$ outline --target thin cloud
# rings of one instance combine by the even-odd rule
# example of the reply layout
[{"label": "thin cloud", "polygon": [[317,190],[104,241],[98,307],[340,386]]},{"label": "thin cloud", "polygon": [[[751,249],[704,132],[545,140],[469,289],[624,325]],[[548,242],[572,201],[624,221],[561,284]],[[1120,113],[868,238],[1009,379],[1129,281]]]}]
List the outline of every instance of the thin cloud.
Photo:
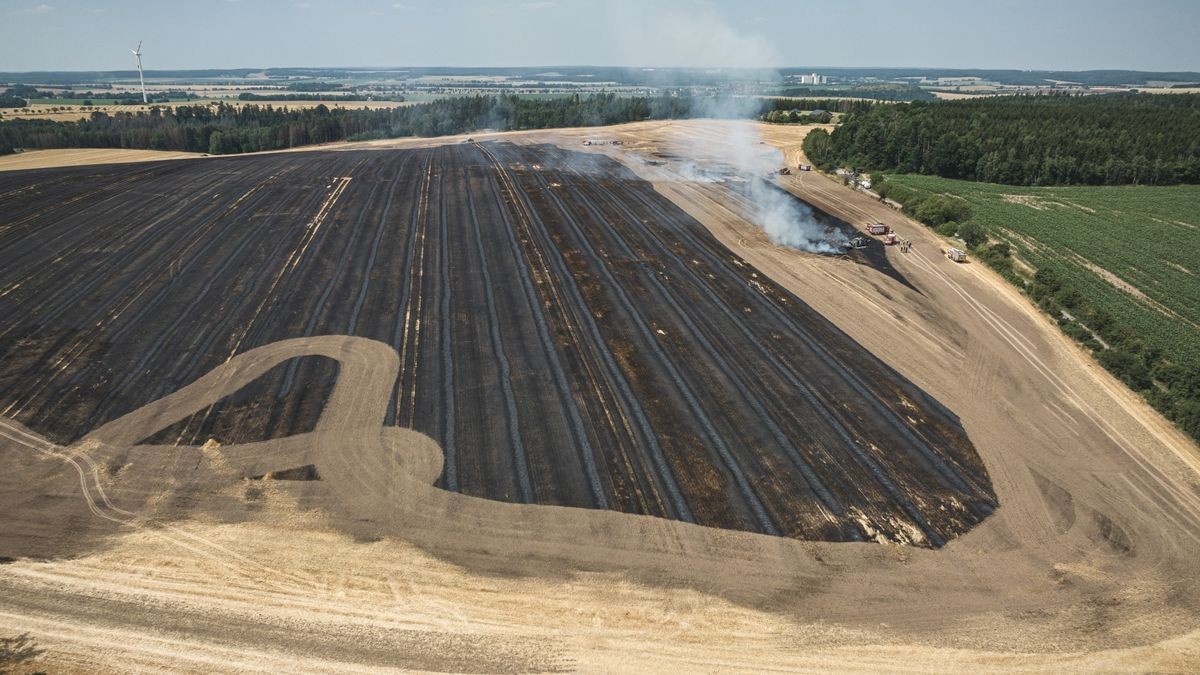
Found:
[{"label": "thin cloud", "polygon": [[54,8],[46,4],[40,4],[35,6],[23,9],[13,11],[12,14],[21,15],[34,15],[45,14],[54,11]]},{"label": "thin cloud", "polygon": [[559,7],[559,3],[554,0],[540,0],[536,1],[524,2],[519,5],[524,10],[539,10]]}]

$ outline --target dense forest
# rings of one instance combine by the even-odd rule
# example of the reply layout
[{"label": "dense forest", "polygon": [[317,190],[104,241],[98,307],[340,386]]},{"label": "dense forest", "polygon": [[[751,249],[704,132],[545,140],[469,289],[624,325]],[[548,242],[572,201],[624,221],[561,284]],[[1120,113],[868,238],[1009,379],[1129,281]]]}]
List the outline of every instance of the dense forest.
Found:
[{"label": "dense forest", "polygon": [[807,111],[820,110],[843,113],[852,112],[866,112],[872,109],[875,104],[871,101],[842,98],[825,99],[817,98],[772,98],[763,100],[761,114],[777,111],[784,112],[795,110]]},{"label": "dense forest", "polygon": [[1001,97],[878,106],[846,115],[832,135],[818,129],[805,140],[805,153],[818,167],[848,166],[1017,185],[1090,185],[1200,183],[1200,95],[1119,94],[1090,96],[1045,95]]},{"label": "dense forest", "polygon": [[844,99],[774,98],[765,100],[760,105],[760,113],[756,119],[771,123],[796,124],[826,124],[832,121],[834,112],[868,111],[874,103],[868,101]]},{"label": "dense forest", "polygon": [[410,136],[436,136],[486,129],[508,130],[603,125],[646,119],[684,118],[692,115],[693,100],[685,97],[623,97],[599,94],[546,99],[531,99],[512,96],[481,96],[450,98],[404,107],[377,109],[330,108],[322,105],[302,110],[253,105],[198,105],[156,109],[145,112],[93,113],[86,121],[66,122],[37,119],[16,119],[0,122],[0,155],[19,149],[65,148],[69,147],[153,149],[224,154],[280,149],[327,142]]}]

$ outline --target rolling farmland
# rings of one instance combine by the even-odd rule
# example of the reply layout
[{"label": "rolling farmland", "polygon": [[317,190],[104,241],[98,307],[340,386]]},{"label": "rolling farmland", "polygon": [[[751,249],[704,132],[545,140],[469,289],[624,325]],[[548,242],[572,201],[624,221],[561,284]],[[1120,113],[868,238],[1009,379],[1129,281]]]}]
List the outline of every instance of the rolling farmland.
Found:
[{"label": "rolling farmland", "polygon": [[[386,424],[417,429],[438,441],[444,453],[443,489],[501,501],[608,509],[794,538],[842,541],[877,538],[937,547],[986,518],[997,505],[987,473],[955,416],[786,291],[720,245],[703,227],[615,162],[546,146],[471,144],[418,150],[328,152],[14,172],[0,176],[0,311],[14,319],[0,327],[0,411],[63,444],[185,385],[236,355],[286,338],[352,334],[390,345],[400,356],[400,372],[387,409]],[[148,439],[153,444],[243,443],[312,430],[338,373],[331,359],[304,356],[276,366],[240,392]]]},{"label": "rolling farmland", "polygon": [[[775,181],[815,207],[827,231],[892,220],[915,245],[906,253],[880,246],[851,261],[775,246],[754,218],[752,189],[737,180],[694,182],[669,175],[690,163],[723,174],[721,142],[737,122],[642,123],[605,130],[625,145],[578,150],[595,129],[496,136],[517,145],[422,141],[298,153],[0,173],[0,330],[0,445],[0,613],[9,632],[46,651],[26,669],[58,671],[231,669],[354,672],[370,669],[513,672],[746,670],[879,669],[883,663],[939,672],[969,669],[1191,671],[1198,649],[1196,448],[1077,348],[1034,306],[982,267],[944,259],[945,240],[870,196],[813,171]],[[769,518],[793,514],[768,537],[747,497],[757,498]],[[964,535],[937,549],[910,513],[938,532]],[[770,127],[767,142],[797,147],[793,130]],[[918,546],[855,544],[873,535]],[[655,151],[680,157],[650,167]]]}]

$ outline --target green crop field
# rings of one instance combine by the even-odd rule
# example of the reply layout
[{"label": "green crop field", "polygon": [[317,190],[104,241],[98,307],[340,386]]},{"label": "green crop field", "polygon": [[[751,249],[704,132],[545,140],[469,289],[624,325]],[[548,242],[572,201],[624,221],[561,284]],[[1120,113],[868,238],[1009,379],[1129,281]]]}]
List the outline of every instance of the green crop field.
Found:
[{"label": "green crop field", "polygon": [[1102,308],[1146,342],[1180,364],[1200,367],[1200,186],[1144,187],[1140,186],[1024,187],[970,182],[915,175],[895,175],[886,180],[918,192],[951,194],[967,200],[973,209],[971,219],[986,227],[992,237],[1008,241],[1022,259],[1039,269],[1049,267],[1085,297],[1092,306]]}]

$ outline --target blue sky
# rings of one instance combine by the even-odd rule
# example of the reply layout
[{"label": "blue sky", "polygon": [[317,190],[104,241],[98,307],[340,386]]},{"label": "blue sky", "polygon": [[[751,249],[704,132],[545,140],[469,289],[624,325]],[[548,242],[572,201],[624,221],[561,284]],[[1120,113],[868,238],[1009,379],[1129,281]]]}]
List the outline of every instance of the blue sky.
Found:
[{"label": "blue sky", "polygon": [[146,69],[173,68],[304,66],[422,66],[617,65],[640,66],[883,66],[1046,69],[1200,70],[1200,0],[889,0],[827,0],[820,2],[745,0],[534,0],[392,1],[380,0],[97,0],[0,0],[0,71],[128,69],[131,65],[128,49],[143,39]]}]

